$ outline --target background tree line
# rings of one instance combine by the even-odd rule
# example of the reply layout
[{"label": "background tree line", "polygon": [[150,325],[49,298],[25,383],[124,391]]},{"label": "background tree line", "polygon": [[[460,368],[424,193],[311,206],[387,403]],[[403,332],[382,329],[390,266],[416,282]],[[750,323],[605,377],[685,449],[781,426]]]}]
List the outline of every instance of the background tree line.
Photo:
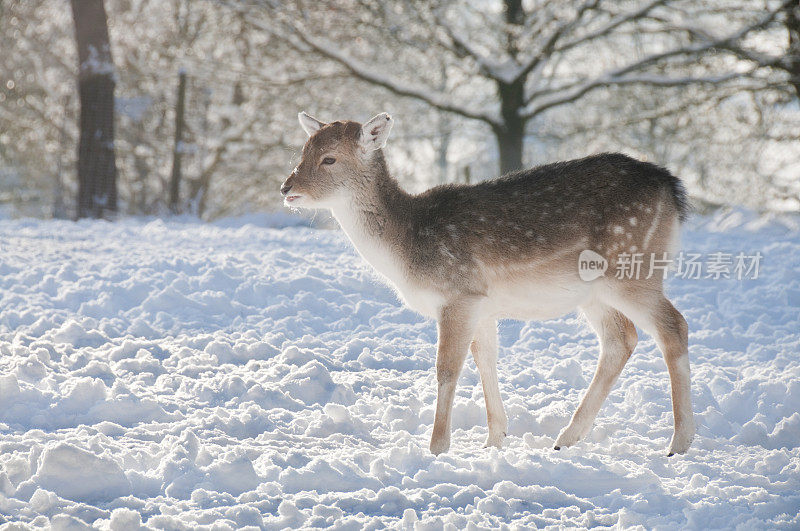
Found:
[{"label": "background tree line", "polygon": [[[304,109],[324,120],[348,117],[362,120],[384,109],[396,114],[397,122],[390,163],[405,186],[416,190],[441,182],[483,179],[524,166],[616,149],[666,165],[686,180],[694,197],[701,201],[780,210],[800,209],[800,9],[796,0],[627,0],[494,0],[277,1],[267,0],[71,0],[71,12],[60,2],[0,0],[0,199],[10,213],[69,217],[167,213],[177,154],[181,178],[174,210],[209,218],[280,206],[277,186],[295,163],[304,138],[296,123],[296,112]],[[182,121],[177,119],[180,72],[185,72]],[[109,48],[97,44],[106,26]]]}]

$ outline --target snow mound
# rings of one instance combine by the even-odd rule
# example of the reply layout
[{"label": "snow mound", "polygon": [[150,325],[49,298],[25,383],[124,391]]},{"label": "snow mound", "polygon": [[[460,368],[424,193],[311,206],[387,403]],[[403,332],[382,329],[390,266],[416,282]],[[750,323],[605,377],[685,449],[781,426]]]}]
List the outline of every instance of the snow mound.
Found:
[{"label": "snow mound", "polygon": [[[41,457],[37,472],[31,481],[40,487],[51,491],[66,499],[87,502],[109,501],[130,494],[131,486],[120,465],[108,457],[100,456],[67,443],[60,443],[52,447],[45,449]],[[31,502],[34,503],[35,494]],[[37,489],[36,493],[43,492]]]}]

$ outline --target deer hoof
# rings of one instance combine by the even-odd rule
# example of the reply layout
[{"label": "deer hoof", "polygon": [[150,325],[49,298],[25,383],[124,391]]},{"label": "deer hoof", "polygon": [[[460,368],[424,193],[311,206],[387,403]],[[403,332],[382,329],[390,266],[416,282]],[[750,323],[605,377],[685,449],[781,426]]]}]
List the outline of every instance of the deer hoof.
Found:
[{"label": "deer hoof", "polygon": [[484,444],[483,448],[494,447],[501,448],[503,444],[506,434],[505,432],[500,432],[496,433],[489,433],[489,434]]},{"label": "deer hoof", "polygon": [[440,439],[432,439],[430,445],[430,449],[431,453],[437,456],[448,451],[449,449],[450,443],[449,439],[442,438]]}]

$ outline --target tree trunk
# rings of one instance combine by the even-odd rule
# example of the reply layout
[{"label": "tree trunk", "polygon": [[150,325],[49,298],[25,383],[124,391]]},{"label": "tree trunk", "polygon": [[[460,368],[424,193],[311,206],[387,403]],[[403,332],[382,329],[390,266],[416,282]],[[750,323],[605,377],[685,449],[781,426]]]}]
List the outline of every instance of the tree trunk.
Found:
[{"label": "tree trunk", "polygon": [[68,211],[65,199],[65,193],[63,176],[64,174],[63,154],[68,141],[67,126],[67,119],[69,112],[70,95],[66,95],[63,99],[63,113],[59,137],[59,154],[57,164],[57,168],[54,180],[54,197],[52,214],[53,218],[60,219],[68,219]]},{"label": "tree trunk", "polygon": [[[524,96],[524,78],[511,83],[497,80],[497,90],[500,103],[500,112],[502,119],[502,124],[493,128],[498,146],[501,175],[521,169],[523,165],[523,144],[526,121],[520,114],[525,105]],[[525,21],[525,14],[522,4],[522,0],[505,0],[505,20],[508,25],[522,26]],[[516,39],[519,31],[512,30],[507,32],[506,49],[510,56],[516,58],[520,52]]]},{"label": "tree trunk", "polygon": [[186,77],[185,71],[181,70],[179,74],[179,82],[177,96],[175,124],[175,133],[173,155],[173,163],[170,184],[169,207],[171,213],[176,214],[180,213],[180,193],[181,171],[181,160],[183,148],[183,135],[185,103]]},{"label": "tree trunk", "polygon": [[520,116],[520,112],[524,105],[523,82],[518,82],[511,84],[498,82],[498,90],[501,106],[502,125],[492,127],[497,141],[500,164],[500,170],[502,174],[521,169],[523,165],[523,143],[526,120]]},{"label": "tree trunk", "polygon": [[448,163],[447,156],[452,134],[451,127],[451,121],[448,116],[441,114],[438,120],[438,136],[439,140],[437,148],[437,153],[436,162],[438,169],[440,184],[445,184],[448,179]]},{"label": "tree trunk", "polygon": [[79,62],[78,83],[80,106],[80,137],[78,149],[78,189],[77,218],[89,217],[102,218],[117,211],[117,191],[114,140],[114,76],[106,14],[102,0],[71,0]]},{"label": "tree trunk", "polygon": [[788,54],[788,69],[790,76],[790,82],[794,89],[797,97],[800,98],[800,6],[790,4],[785,7],[786,20],[785,24],[787,29],[789,39]]}]

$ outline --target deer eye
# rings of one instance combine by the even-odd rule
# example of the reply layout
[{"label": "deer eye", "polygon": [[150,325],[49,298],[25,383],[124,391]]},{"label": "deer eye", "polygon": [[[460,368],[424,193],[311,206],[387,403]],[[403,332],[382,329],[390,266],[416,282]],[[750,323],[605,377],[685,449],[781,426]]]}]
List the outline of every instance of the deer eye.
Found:
[{"label": "deer eye", "polygon": [[331,165],[335,163],[336,161],[336,159],[332,157],[325,157],[324,159],[323,157],[322,164],[325,165]]}]

